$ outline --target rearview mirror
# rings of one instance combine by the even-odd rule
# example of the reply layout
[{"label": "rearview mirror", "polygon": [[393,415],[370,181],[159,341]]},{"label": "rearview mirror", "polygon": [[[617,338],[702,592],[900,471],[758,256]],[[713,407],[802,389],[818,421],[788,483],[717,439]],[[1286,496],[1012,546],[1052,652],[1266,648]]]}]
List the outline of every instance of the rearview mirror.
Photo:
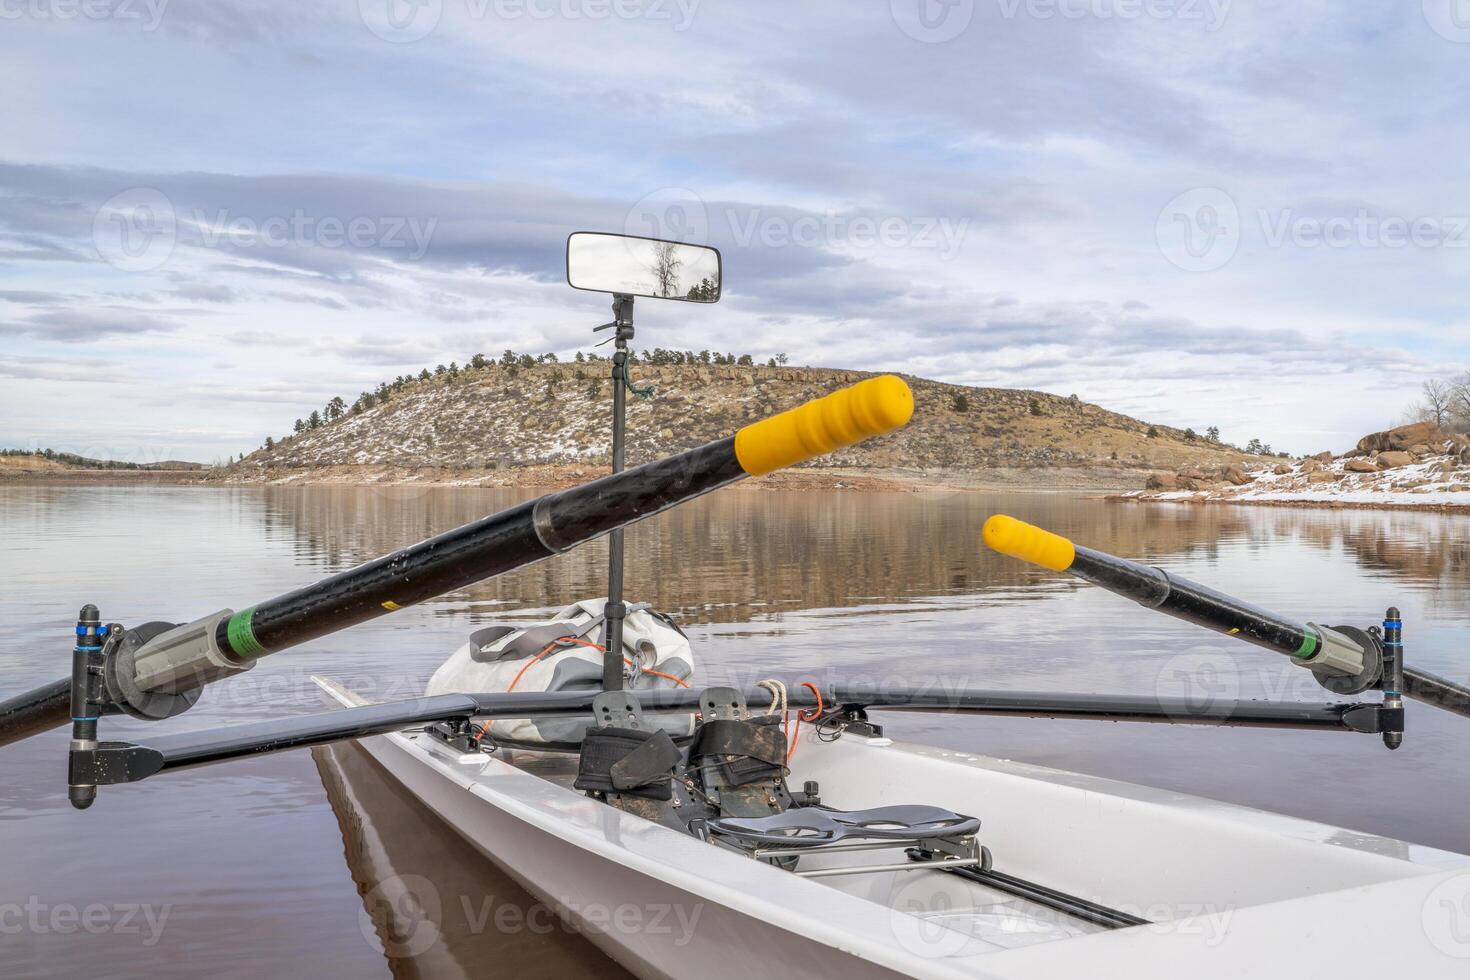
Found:
[{"label": "rearview mirror", "polygon": [[608,293],[705,303],[718,302],[721,283],[721,256],[716,248],[663,240],[606,233],[578,232],[570,235],[567,242],[567,281],[573,288]]}]

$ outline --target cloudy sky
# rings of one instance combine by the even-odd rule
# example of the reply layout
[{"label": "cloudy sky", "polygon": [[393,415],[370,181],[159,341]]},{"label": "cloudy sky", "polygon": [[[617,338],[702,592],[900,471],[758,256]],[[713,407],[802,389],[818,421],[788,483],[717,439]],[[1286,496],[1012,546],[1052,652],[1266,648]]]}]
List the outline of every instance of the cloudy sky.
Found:
[{"label": "cloudy sky", "polygon": [[380,380],[480,352],[588,349],[606,304],[564,285],[562,246],[571,229],[623,230],[710,242],[725,251],[726,291],[717,307],[639,302],[639,345],[790,355],[792,362],[908,372],[965,384],[1037,387],[1155,420],[1304,452],[1341,447],[1400,416],[1423,379],[1470,369],[1469,18],[1455,16],[1457,0],[1364,4],[1303,0],[910,0],[760,3],[749,0],[349,0],[308,4],[235,0],[0,0],[0,445],[64,449],[125,459],[214,458],[251,449],[338,393],[350,399]]}]

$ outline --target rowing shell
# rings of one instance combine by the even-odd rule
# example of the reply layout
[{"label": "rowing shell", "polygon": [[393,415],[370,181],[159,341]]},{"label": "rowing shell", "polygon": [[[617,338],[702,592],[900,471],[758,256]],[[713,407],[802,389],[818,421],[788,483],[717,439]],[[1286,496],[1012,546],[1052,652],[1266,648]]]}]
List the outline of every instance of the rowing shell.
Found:
[{"label": "rowing shell", "polygon": [[[1147,787],[976,755],[850,734],[825,742],[807,725],[791,762],[793,784],[818,780],[826,803],[852,809],[920,802],[978,815],[997,871],[1141,924],[1119,928],[947,872],[926,869],[805,878],[606,805],[570,788],[576,757],[519,751],[463,753],[421,732],[398,732],[360,740],[368,754],[458,833],[616,961],[639,976],[710,978],[764,976],[1079,978],[1236,978],[1243,975],[1343,978],[1391,975],[1463,978],[1470,964],[1464,905],[1470,892],[1468,856]],[[862,852],[804,857],[801,870],[892,862],[892,854]],[[318,685],[344,707],[367,703],[332,681],[316,678]]]}]

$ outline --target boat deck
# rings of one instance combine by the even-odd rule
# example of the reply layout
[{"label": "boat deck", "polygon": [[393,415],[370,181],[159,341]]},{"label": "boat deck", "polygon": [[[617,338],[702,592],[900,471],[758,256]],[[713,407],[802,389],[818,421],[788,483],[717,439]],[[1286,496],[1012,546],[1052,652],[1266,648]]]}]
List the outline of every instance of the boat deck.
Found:
[{"label": "boat deck", "polygon": [[[912,871],[876,871],[859,874],[817,877],[808,880],[851,896],[915,916],[933,928],[935,938],[958,935],[961,943],[975,940],[1001,948],[1013,948],[1107,931],[1106,927],[943,871],[916,870]],[[522,749],[503,749],[495,753],[502,761],[563,788],[571,789],[577,770],[577,758],[567,753],[541,752]],[[851,851],[833,855],[810,855],[802,858],[801,870],[894,863],[897,851]]]}]

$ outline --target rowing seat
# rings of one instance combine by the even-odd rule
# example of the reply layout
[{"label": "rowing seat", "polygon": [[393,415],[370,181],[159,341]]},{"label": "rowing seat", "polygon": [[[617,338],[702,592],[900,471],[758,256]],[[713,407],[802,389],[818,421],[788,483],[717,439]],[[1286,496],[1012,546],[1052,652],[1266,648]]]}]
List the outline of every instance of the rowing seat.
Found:
[{"label": "rowing seat", "polygon": [[745,852],[752,857],[791,868],[793,857],[826,851],[851,851],[904,848],[909,859],[901,864],[866,865],[795,872],[803,877],[933,868],[974,867],[983,864],[977,837],[981,820],[932,805],[897,805],[847,812],[818,806],[805,806],[762,817],[730,817],[707,820],[706,827],[711,839]]}]

